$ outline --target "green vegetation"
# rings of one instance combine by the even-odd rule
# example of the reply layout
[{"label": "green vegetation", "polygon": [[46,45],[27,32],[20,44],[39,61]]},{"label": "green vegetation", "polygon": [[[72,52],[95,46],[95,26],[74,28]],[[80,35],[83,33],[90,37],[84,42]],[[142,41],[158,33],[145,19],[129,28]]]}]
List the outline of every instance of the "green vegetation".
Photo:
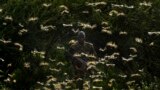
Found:
[{"label": "green vegetation", "polygon": [[85,90],[124,90],[128,89],[139,90],[160,90],[160,57],[159,53],[160,49],[160,30],[159,32],[160,24],[160,0],[1,0],[0,3],[0,71],[0,89],[5,90],[55,90],[59,89],[62,90],[69,90],[76,89],[74,78],[73,80],[73,69],[70,61],[66,57],[65,53],[68,49],[70,40],[76,39],[77,30],[82,30],[86,32],[87,40],[93,43],[98,55],[98,59],[97,62],[92,62],[88,63],[88,69],[93,70],[92,73],[88,74],[85,80],[84,86]]}]

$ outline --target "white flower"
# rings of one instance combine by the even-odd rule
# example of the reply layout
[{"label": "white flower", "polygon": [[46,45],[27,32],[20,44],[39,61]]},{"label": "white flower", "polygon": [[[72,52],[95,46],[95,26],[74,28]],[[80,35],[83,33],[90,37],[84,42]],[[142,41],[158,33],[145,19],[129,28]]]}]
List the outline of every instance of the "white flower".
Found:
[{"label": "white flower", "polygon": [[24,65],[25,68],[30,68],[30,63],[29,62],[25,62]]},{"label": "white flower", "polygon": [[144,1],[144,2],[138,4],[141,6],[152,6],[152,4],[153,3],[149,2]]},{"label": "white flower", "polygon": [[9,40],[0,39],[0,42],[3,42],[5,44],[11,43],[13,41]]},{"label": "white flower", "polygon": [[47,62],[42,62],[38,65],[43,66],[48,66],[50,64]]},{"label": "white flower", "polygon": [[60,5],[59,8],[66,10],[68,10],[68,7],[64,5]]},{"label": "white flower", "polygon": [[125,31],[121,31],[120,30],[119,35],[126,35],[129,34]]},{"label": "white flower", "polygon": [[72,22],[71,24],[63,24],[64,27],[72,27],[73,26]]},{"label": "white flower", "polygon": [[105,45],[107,46],[114,47],[112,48],[117,48],[118,46],[114,43],[116,42],[111,42],[113,41],[109,42]]},{"label": "white flower", "polygon": [[136,39],[135,37],[135,41],[138,43],[143,43],[143,40],[142,39],[137,37]]},{"label": "white flower", "polygon": [[0,13],[3,11],[3,10],[4,9],[0,8]]},{"label": "white flower", "polygon": [[102,27],[102,31],[100,32],[105,33],[106,33],[110,35],[112,34],[112,31],[108,29],[110,29],[110,27]]},{"label": "white flower", "polygon": [[156,32],[148,32],[148,35],[160,35],[160,32],[158,31],[154,31]]},{"label": "white flower", "polygon": [[51,29],[55,29],[55,26],[51,25],[49,25],[45,26],[41,24],[40,27],[42,31],[49,31]]},{"label": "white flower", "polygon": [[53,4],[49,3],[43,3],[43,6],[45,7],[49,7]]},{"label": "white flower", "polygon": [[103,25],[108,26],[108,22],[105,22],[105,21],[100,24]]},{"label": "white flower", "polygon": [[118,11],[114,10],[113,10],[109,12],[109,16],[113,16],[114,14],[117,15],[118,15]]},{"label": "white flower", "polygon": [[90,12],[88,11],[82,11],[82,13],[84,13],[88,14]]},{"label": "white flower", "polygon": [[18,34],[21,35],[24,33],[28,32],[28,30],[27,29],[23,29],[19,31]]},{"label": "white flower", "polygon": [[86,6],[93,6],[94,7],[100,5],[106,5],[108,3],[104,2],[98,2],[92,3],[86,2]]},{"label": "white flower", "polygon": [[31,17],[27,20],[30,21],[34,21],[38,20],[38,17]]},{"label": "white flower", "polygon": [[23,45],[19,43],[14,43],[15,46],[18,46],[20,51],[24,50],[23,49]]},{"label": "white flower", "polygon": [[7,16],[6,15],[5,20],[8,20],[13,21],[13,20],[12,16]]}]

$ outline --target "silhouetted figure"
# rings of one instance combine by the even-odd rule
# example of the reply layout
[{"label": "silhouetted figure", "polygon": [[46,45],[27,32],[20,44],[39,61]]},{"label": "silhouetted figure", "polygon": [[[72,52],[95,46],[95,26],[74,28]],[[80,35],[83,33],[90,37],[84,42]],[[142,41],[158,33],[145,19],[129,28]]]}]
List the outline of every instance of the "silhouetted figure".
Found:
[{"label": "silhouetted figure", "polygon": [[77,41],[71,44],[69,51],[69,52],[71,56],[71,58],[70,58],[72,62],[75,72],[75,79],[78,79],[78,85],[77,87],[81,90],[83,89],[83,79],[86,73],[87,69],[87,61],[89,60],[88,56],[92,56],[96,58],[95,55],[96,57],[96,53],[94,49],[93,44],[90,43],[85,41],[86,36],[85,33],[86,32],[80,31],[79,30],[77,37]]}]

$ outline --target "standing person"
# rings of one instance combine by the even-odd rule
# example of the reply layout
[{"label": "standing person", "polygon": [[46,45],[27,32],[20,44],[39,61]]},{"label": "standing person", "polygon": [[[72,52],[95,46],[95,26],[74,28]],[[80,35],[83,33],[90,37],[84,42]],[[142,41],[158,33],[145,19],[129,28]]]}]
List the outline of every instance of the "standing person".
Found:
[{"label": "standing person", "polygon": [[87,63],[89,59],[90,58],[86,57],[90,55],[94,57],[95,55],[96,57],[96,53],[92,43],[86,42],[85,40],[86,36],[84,31],[79,31],[77,37],[77,41],[70,46],[69,54],[70,52],[71,56],[72,61],[71,59],[75,72],[75,79],[81,78],[76,82],[78,83],[77,86],[80,90],[84,89],[83,88],[83,79],[86,73],[87,69]]}]

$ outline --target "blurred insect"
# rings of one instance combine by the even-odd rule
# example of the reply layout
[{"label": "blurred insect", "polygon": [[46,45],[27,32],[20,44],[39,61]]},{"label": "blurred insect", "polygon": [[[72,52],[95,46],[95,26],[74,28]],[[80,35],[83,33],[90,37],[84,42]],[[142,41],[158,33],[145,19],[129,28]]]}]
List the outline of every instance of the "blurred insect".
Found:
[{"label": "blurred insect", "polygon": [[137,70],[142,73],[143,71],[144,73],[144,68],[142,69]]},{"label": "blurred insect", "polygon": [[63,24],[64,27],[72,27],[74,25],[72,24]]},{"label": "blurred insect", "polygon": [[154,46],[154,42],[152,42],[148,45],[150,46]]},{"label": "blurred insect", "polygon": [[19,50],[22,51],[23,49],[23,45],[22,45],[19,43],[14,43],[15,46],[19,47]]},{"label": "blurred insect", "polygon": [[148,35],[160,35],[160,31],[155,31],[157,32],[148,32]]},{"label": "blurred insect", "polygon": [[106,5],[108,3],[104,2],[98,2],[92,3],[86,2],[86,6],[90,6],[94,7],[100,5]]},{"label": "blurred insect", "polygon": [[3,11],[3,10],[4,9],[0,8],[0,13]]},{"label": "blurred insect", "polygon": [[141,6],[152,6],[152,4],[153,3],[149,2],[144,1],[144,2],[138,4]]},{"label": "blurred insect", "polygon": [[27,20],[30,21],[34,21],[38,20],[38,17],[31,17]]},{"label": "blurred insect", "polygon": [[12,16],[7,16],[3,19],[8,20],[13,21],[13,20]]},{"label": "blurred insect", "polygon": [[45,7],[49,7],[53,4],[49,3],[43,3],[42,5]]},{"label": "blurred insect", "polygon": [[79,32],[79,29],[76,29],[76,31],[73,27],[72,30],[72,32],[76,33],[75,34]]},{"label": "blurred insect", "polygon": [[88,14],[90,12],[88,11],[82,11],[82,13]]},{"label": "blurred insect", "polygon": [[19,31],[18,34],[21,35],[24,33],[28,32],[28,30],[27,29],[23,29]]},{"label": "blurred insect", "polygon": [[122,57],[122,60],[128,62],[133,60],[133,58],[131,57],[128,58]]},{"label": "blurred insect", "polygon": [[52,29],[55,29],[56,26],[50,25],[45,26],[41,24],[40,27],[42,31],[48,31]]},{"label": "blurred insect", "polygon": [[0,61],[4,62],[5,60],[2,58],[0,58]]},{"label": "blurred insect", "polygon": [[106,48],[102,49],[103,48],[99,48],[99,51],[103,52],[106,51]]},{"label": "blurred insect", "polygon": [[127,85],[131,85],[131,84],[135,83],[134,79],[133,81],[127,81],[126,83]]},{"label": "blurred insect", "polygon": [[25,26],[21,24],[21,23],[17,24],[21,27],[23,27]]},{"label": "blurred insect", "polygon": [[115,64],[106,64],[107,67],[115,67]]},{"label": "blurred insect", "polygon": [[126,75],[119,74],[118,76],[124,78],[126,78],[128,76]]},{"label": "blurred insect", "polygon": [[5,44],[11,43],[13,41],[9,40],[0,39],[0,42],[3,42]]},{"label": "blurred insect", "polygon": [[64,50],[66,48],[62,46],[57,46],[57,49],[60,50]]},{"label": "blurred insect", "polygon": [[140,77],[141,75],[137,73],[135,74],[131,74],[131,77]]},{"label": "blurred insect", "polygon": [[135,40],[137,43],[143,43],[143,40],[140,38],[136,37]]}]

